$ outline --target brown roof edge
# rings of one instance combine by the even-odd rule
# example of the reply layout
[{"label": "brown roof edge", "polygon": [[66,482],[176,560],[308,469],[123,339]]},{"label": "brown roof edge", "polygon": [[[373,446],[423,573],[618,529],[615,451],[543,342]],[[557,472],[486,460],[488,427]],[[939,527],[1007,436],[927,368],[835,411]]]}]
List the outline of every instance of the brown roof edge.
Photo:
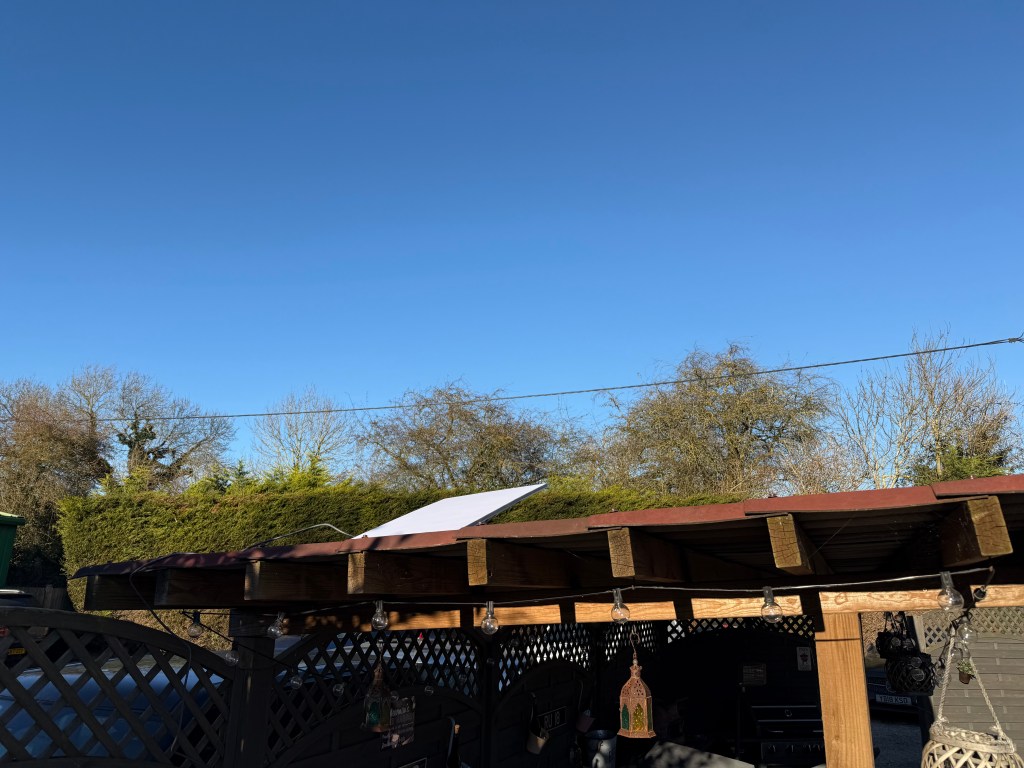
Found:
[{"label": "brown roof edge", "polygon": [[1024,475],[1009,475],[940,482],[930,485],[936,497],[993,495],[1002,494],[1024,493]]},{"label": "brown roof edge", "polygon": [[585,518],[589,529],[612,528],[628,526],[681,525],[744,519],[745,515],[745,502],[698,506],[650,509],[606,513]]}]

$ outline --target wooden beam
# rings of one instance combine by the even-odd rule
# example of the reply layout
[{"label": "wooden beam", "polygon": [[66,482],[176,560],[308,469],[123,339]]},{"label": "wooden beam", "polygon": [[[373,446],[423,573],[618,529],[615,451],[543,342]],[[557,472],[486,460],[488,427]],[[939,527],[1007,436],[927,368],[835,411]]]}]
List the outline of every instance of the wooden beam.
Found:
[{"label": "wooden beam", "polygon": [[792,515],[788,514],[766,518],[776,568],[795,575],[829,574],[831,570],[824,558],[802,530]]},{"label": "wooden beam", "polygon": [[[763,599],[758,597],[712,598],[696,597],[657,602],[632,600],[627,592],[624,600],[631,610],[631,620],[662,620],[699,618],[759,617]],[[824,617],[874,611],[915,611],[936,609],[937,588],[900,592],[820,592],[821,610]],[[564,623],[568,616],[581,623],[605,623],[610,621],[610,599],[606,602],[579,602],[553,601],[549,603],[525,606],[496,606],[495,615],[502,626]],[[412,629],[478,626],[484,610],[482,605],[439,610],[431,607],[418,608],[412,605],[400,605],[389,610],[389,629]],[[289,632],[309,632],[321,627],[335,627],[341,630],[368,630],[372,608],[361,606],[328,614],[291,616]],[[1024,606],[1024,585],[993,585],[988,588],[988,597],[978,605],[984,607]],[[775,595],[776,599],[786,615],[802,615],[805,611],[800,595]]]},{"label": "wooden beam", "polygon": [[161,571],[157,574],[154,605],[159,608],[227,608],[245,605],[244,587],[245,575],[243,570],[182,569],[169,569]]},{"label": "wooden beam", "polygon": [[998,497],[990,496],[967,500],[944,520],[940,528],[940,541],[943,565],[948,568],[960,567],[981,562],[991,558],[1012,553],[1012,547]]},{"label": "wooden beam", "polygon": [[570,588],[572,584],[572,569],[567,556],[564,552],[514,544],[498,540],[474,539],[466,542],[468,578],[469,586],[482,586],[512,588]]},{"label": "wooden beam", "polygon": [[327,564],[316,564],[281,561],[254,561],[248,563],[246,570],[244,596],[247,601],[269,601],[282,603],[297,602],[337,602],[347,597],[347,570],[341,563]]},{"label": "wooden beam", "polygon": [[612,577],[664,583],[684,583],[687,578],[681,551],[675,544],[640,531],[628,528],[609,529],[607,533]]},{"label": "wooden beam", "polygon": [[863,654],[863,648],[859,616],[855,613],[825,614],[825,631],[816,633],[815,640],[826,757],[826,763],[844,768],[873,768],[874,761]]},{"label": "wooden beam", "polygon": [[462,558],[420,556],[385,552],[362,552],[349,554],[347,582],[349,595],[400,595],[411,598],[420,595],[464,595],[468,588],[466,565]]},{"label": "wooden beam", "polygon": [[83,607],[84,611],[121,610],[147,610],[152,608],[155,602],[154,593],[156,582],[155,573],[143,572],[132,577],[126,576],[91,575],[87,577],[86,591]]}]

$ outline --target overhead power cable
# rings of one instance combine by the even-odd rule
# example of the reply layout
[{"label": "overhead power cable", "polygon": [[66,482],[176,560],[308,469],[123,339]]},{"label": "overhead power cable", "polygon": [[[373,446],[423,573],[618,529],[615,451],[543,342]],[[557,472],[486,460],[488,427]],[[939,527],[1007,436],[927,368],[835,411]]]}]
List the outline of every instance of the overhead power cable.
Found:
[{"label": "overhead power cable", "polygon": [[[937,348],[812,364],[781,367],[745,372],[632,384],[514,395],[493,395],[461,400],[454,404],[463,405],[603,393],[748,378],[779,373],[789,373],[921,356],[1007,344],[1024,342],[1024,334],[1015,337]],[[144,420],[151,422],[169,422],[210,419],[258,418],[272,416],[291,416],[336,413],[357,413],[413,409],[421,406],[417,403],[394,403],[385,405],[322,409],[292,410],[223,414],[201,414],[166,416],[146,416]],[[94,419],[99,423],[124,422],[123,418],[106,417]],[[2,423],[11,419],[0,419]]]}]

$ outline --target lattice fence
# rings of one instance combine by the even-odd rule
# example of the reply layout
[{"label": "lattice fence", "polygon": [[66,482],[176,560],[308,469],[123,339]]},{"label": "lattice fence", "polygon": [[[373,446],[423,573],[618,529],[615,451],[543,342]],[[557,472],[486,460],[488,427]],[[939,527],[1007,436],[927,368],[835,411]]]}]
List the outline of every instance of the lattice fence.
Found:
[{"label": "lattice fence", "polygon": [[[971,622],[977,634],[995,635],[1024,640],[1024,607],[992,608],[978,607],[973,612]],[[941,610],[937,610],[913,615],[920,629],[925,650],[944,645],[948,636],[950,621],[955,617]]]},{"label": "lattice fence", "polygon": [[480,649],[473,636],[456,629],[418,630],[376,633],[364,632],[311,635],[277,659],[285,670],[276,675],[270,706],[270,732],[268,743],[271,755],[279,754],[341,709],[364,698],[379,658],[384,666],[386,683],[393,689],[422,685],[427,693],[436,688],[450,689],[470,698],[477,698],[481,688]]},{"label": "lattice fence", "polygon": [[673,621],[668,623],[666,631],[668,644],[689,635],[706,632],[745,630],[767,631],[786,634],[792,634],[812,640],[815,635],[813,621],[809,616],[786,616],[778,624],[772,624],[759,617],[745,617],[722,619],[692,619],[683,622]]},{"label": "lattice fence", "polygon": [[[0,763],[65,758],[75,761],[100,758],[199,768],[224,762],[231,687],[235,671],[222,658],[175,637],[124,622],[56,611],[0,609],[0,658],[8,661],[0,666]],[[51,630],[44,634],[32,628],[45,623]]]},{"label": "lattice fence", "polygon": [[536,625],[511,627],[502,634],[498,660],[497,686],[499,691],[503,690],[532,668],[544,662],[555,660],[567,660],[589,670],[592,664],[593,639],[587,626],[580,624],[563,624],[559,625]]},{"label": "lattice fence", "polygon": [[658,647],[658,636],[653,622],[641,621],[622,625],[618,624],[609,624],[606,629],[600,625],[595,625],[594,631],[600,632],[600,643],[604,651],[604,660],[608,662],[614,659],[621,649],[630,645],[630,633],[635,631],[638,637],[637,645],[655,653]]}]

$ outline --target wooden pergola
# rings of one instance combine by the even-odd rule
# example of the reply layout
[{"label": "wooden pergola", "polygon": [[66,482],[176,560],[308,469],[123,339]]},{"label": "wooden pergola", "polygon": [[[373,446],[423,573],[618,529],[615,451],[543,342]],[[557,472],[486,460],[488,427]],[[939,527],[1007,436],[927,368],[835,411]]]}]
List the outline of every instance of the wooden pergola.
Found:
[{"label": "wooden pergola", "polygon": [[923,611],[935,609],[939,572],[950,570],[964,595],[990,577],[976,569],[994,562],[996,569],[982,606],[1024,606],[1024,574],[1013,541],[1024,532],[1024,476],[1005,476],[898,489],[749,500],[734,504],[607,513],[586,518],[476,526],[443,532],[287,546],[257,547],[233,552],[168,555],[159,559],[92,566],[74,574],[87,579],[85,609],[231,609],[231,635],[259,634],[282,612],[287,633],[368,630],[376,600],[384,600],[392,630],[479,626],[487,601],[494,601],[497,620],[502,626],[608,622],[612,588],[622,588],[634,621],[759,616],[763,601],[762,588],[772,587],[785,614],[814,617],[826,756],[831,767],[868,768],[873,760],[859,613],[879,611]]}]

